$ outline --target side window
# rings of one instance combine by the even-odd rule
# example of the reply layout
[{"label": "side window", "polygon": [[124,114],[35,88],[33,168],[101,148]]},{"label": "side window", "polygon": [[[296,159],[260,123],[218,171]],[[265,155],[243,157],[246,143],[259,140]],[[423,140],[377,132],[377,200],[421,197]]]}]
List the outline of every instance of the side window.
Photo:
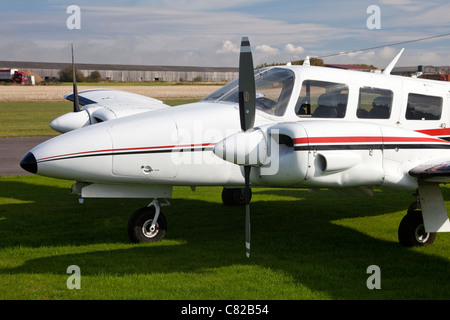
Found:
[{"label": "side window", "polygon": [[389,90],[367,87],[361,87],[359,95],[359,99],[357,113],[357,118],[378,119],[389,119],[391,114],[393,97],[393,92]]},{"label": "side window", "polygon": [[348,86],[344,84],[321,81],[307,80],[303,82],[301,91],[295,109],[296,114],[300,117],[327,118],[344,118],[345,116],[348,98]]},{"label": "side window", "polygon": [[441,118],[443,98],[441,97],[431,96],[425,95],[409,93],[408,97],[408,101],[406,113],[405,118],[409,120],[438,120]]}]

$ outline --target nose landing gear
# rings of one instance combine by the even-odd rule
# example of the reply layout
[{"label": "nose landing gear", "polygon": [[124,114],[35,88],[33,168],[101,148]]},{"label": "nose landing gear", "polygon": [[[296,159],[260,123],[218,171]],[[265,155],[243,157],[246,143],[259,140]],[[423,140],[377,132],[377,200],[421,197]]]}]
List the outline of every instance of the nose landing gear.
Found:
[{"label": "nose landing gear", "polygon": [[153,242],[162,240],[165,236],[167,232],[167,221],[159,207],[170,204],[168,202],[161,204],[156,198],[146,207],[141,208],[134,212],[131,216],[128,223],[128,234],[130,239],[133,243],[146,242]]}]

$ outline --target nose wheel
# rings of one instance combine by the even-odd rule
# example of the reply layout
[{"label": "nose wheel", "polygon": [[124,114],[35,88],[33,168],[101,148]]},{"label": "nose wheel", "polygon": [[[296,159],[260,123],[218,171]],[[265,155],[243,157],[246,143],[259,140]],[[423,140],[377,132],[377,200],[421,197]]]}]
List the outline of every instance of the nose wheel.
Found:
[{"label": "nose wheel", "polygon": [[128,222],[128,234],[130,239],[133,243],[148,242],[153,242],[162,240],[165,236],[167,232],[167,220],[160,210],[160,203],[155,199],[150,205],[139,209],[132,214]]}]

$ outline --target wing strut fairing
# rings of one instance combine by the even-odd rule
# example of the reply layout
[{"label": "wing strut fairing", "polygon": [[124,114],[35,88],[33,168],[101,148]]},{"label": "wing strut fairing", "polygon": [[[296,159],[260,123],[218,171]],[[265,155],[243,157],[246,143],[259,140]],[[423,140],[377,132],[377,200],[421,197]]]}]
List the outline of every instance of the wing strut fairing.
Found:
[{"label": "wing strut fairing", "polygon": [[420,206],[422,210],[422,215],[424,224],[425,232],[429,233],[442,232],[450,232],[450,223],[448,217],[447,211],[440,188],[439,184],[435,183],[430,184],[430,183],[419,182],[418,190]]}]

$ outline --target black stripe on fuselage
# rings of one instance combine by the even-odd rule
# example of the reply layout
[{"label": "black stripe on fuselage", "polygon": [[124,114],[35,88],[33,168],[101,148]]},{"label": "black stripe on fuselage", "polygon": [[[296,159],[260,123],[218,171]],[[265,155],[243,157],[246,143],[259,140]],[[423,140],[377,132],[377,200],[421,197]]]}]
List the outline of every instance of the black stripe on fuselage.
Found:
[{"label": "black stripe on fuselage", "polygon": [[37,162],[40,163],[53,161],[60,160],[72,159],[89,157],[110,156],[128,155],[139,154],[154,154],[159,153],[182,152],[189,152],[208,151],[212,151],[213,147],[195,147],[193,148],[169,149],[156,150],[134,151],[118,152],[98,153],[78,155],[68,156],[65,157],[63,156],[57,158],[51,159],[38,160]]}]

